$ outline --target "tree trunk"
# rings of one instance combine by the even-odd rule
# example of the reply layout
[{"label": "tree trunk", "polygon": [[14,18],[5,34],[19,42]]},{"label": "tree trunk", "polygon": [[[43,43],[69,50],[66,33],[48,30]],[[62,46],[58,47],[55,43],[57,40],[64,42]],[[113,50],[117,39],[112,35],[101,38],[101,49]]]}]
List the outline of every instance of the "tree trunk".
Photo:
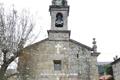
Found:
[{"label": "tree trunk", "polygon": [[5,70],[4,72],[1,68],[0,70],[0,80],[7,80],[7,77],[5,75]]},{"label": "tree trunk", "polygon": [[7,78],[5,74],[8,66],[9,65],[4,63],[1,67],[0,70],[0,80],[7,80]]},{"label": "tree trunk", "polygon": [[0,80],[7,80],[7,76],[5,75],[7,68],[11,62],[12,62],[18,57],[19,53],[15,53],[17,54],[13,56],[7,61],[3,61],[5,62],[1,65],[0,72]]}]

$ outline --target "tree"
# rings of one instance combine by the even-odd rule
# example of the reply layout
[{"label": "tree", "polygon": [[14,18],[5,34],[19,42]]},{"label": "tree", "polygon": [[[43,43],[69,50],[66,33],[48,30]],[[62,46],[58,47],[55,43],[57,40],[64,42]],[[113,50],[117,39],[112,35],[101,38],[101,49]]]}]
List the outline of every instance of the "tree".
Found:
[{"label": "tree", "polygon": [[20,54],[26,43],[26,42],[30,40],[34,25],[34,24],[30,16],[28,15],[26,15],[26,11],[24,10],[21,15],[17,12],[18,11],[13,8],[15,7],[12,7],[12,9],[8,11],[6,11],[4,7],[1,4],[0,7],[0,55],[4,56],[3,57],[2,62],[0,66],[0,80],[7,80],[6,71],[10,63],[14,61],[17,57],[19,57]]},{"label": "tree", "polygon": [[114,80],[113,75],[112,65],[110,64],[108,64],[104,66],[105,70],[105,72],[107,75],[111,75],[113,77],[109,80]]}]

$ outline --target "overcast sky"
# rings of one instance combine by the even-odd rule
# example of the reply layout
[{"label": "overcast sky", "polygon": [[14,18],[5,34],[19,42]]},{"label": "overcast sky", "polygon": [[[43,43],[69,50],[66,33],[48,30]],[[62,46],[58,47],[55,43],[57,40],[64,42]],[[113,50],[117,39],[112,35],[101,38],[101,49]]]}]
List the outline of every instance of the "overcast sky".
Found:
[{"label": "overcast sky", "polygon": [[[98,61],[113,61],[113,57],[116,55],[120,56],[120,17],[120,0],[68,0],[68,4],[70,5],[70,10],[69,21],[68,26],[69,24],[69,30],[71,30],[71,38],[80,42],[91,47],[92,45],[92,38],[94,38],[94,36],[97,40],[98,50],[102,54],[98,57]],[[49,30],[51,26],[50,27],[50,22],[49,5],[50,5],[52,0],[0,0],[1,4],[3,2],[5,6],[9,6],[13,4],[18,11],[22,10],[24,8],[28,10],[33,16],[36,23],[36,27],[40,29],[37,30],[41,29],[41,33],[39,36],[38,41],[47,37],[47,30]]]}]

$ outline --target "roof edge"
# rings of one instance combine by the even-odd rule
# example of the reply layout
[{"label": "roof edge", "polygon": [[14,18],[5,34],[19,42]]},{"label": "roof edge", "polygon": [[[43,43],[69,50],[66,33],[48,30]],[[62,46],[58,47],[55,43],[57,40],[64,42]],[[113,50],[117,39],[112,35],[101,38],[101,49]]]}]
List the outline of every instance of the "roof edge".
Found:
[{"label": "roof edge", "polygon": [[35,45],[39,43],[41,43],[48,40],[48,38],[46,38],[44,39],[39,41],[29,45],[24,48],[25,49]]},{"label": "roof edge", "polygon": [[112,62],[111,65],[115,64],[120,61],[120,58],[118,58],[118,59]]},{"label": "roof edge", "polygon": [[72,39],[69,40],[72,42],[78,44],[92,51],[92,48],[86,45],[76,41]]}]

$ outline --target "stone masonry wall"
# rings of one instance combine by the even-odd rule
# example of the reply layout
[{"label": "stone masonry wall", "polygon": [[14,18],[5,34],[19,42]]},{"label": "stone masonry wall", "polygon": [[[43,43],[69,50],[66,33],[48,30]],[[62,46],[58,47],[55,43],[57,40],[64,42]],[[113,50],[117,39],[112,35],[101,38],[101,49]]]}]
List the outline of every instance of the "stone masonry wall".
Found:
[{"label": "stone masonry wall", "polygon": [[120,61],[118,61],[118,62],[113,64],[112,66],[114,78],[116,80],[120,80]]},{"label": "stone masonry wall", "polygon": [[[19,59],[19,67],[18,69],[21,74],[21,78],[27,80],[97,80],[95,73],[96,74],[97,74],[96,69],[94,69],[96,65],[96,60],[92,59],[94,57],[91,57],[91,52],[87,49],[80,45],[69,41],[52,41],[46,40],[40,43],[35,44],[25,49],[23,54]],[[54,65],[53,61],[56,60],[61,60],[62,64],[61,63],[62,69],[63,70],[57,71],[54,70]],[[56,45],[59,45],[60,47],[58,51]]]}]

